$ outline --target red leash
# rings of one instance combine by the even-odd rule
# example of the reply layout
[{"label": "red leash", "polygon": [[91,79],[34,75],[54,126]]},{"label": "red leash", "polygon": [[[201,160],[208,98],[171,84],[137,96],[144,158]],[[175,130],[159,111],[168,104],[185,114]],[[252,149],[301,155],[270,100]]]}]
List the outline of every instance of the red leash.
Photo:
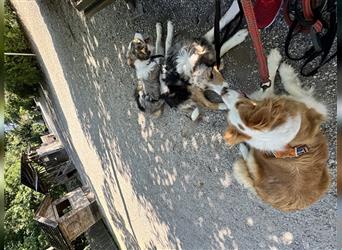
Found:
[{"label": "red leash", "polygon": [[261,40],[259,31],[257,25],[253,8],[253,4],[252,4],[251,0],[240,0],[246,20],[249,32],[255,49],[258,62],[259,66],[259,73],[262,81],[260,86],[264,89],[264,90],[271,86],[271,83],[269,79],[269,75],[266,56],[265,56]]}]

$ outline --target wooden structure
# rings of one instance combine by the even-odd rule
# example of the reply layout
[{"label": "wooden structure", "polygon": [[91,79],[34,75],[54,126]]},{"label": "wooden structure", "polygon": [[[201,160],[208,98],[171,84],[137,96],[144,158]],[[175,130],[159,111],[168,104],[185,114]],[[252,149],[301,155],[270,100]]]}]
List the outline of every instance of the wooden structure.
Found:
[{"label": "wooden structure", "polygon": [[61,198],[54,201],[48,196],[46,196],[37,211],[34,218],[39,224],[39,225],[46,234],[52,246],[58,249],[72,249],[72,242],[78,237],[84,233],[100,219],[100,216],[94,196],[91,192],[85,192],[80,188],[78,188],[73,191],[68,193]]},{"label": "wooden structure", "polygon": [[58,227],[58,223],[56,222],[53,210],[51,205],[52,203],[52,198],[48,196],[45,197],[45,198],[38,209],[38,210],[35,216],[34,220],[36,220],[41,228],[45,233],[51,245],[57,249],[67,249],[65,250],[71,249],[71,246],[69,245],[60,231]]},{"label": "wooden structure", "polygon": [[36,191],[46,194],[52,185],[57,185],[64,184],[72,177],[78,173],[68,156],[68,155],[65,149],[58,139],[53,134],[49,134],[41,137],[43,143],[37,147],[30,148],[27,153],[23,152],[21,160],[21,183]]},{"label": "wooden structure", "polygon": [[[92,16],[107,6],[115,2],[113,1],[115,0],[72,0],[73,3],[75,8],[79,11],[83,12],[87,17],[91,17]],[[129,9],[135,9],[136,5],[136,0],[125,0],[126,3]]]}]

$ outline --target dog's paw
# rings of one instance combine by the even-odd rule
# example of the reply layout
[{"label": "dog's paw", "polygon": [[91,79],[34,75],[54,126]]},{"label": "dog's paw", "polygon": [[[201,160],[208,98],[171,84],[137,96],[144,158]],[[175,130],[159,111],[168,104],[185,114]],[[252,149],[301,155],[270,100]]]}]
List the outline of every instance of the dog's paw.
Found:
[{"label": "dog's paw", "polygon": [[160,109],[151,114],[153,115],[153,116],[157,118],[161,116],[162,112],[162,110]]},{"label": "dog's paw", "polygon": [[269,54],[267,58],[268,64],[268,65],[272,65],[277,67],[277,69],[281,61],[282,57],[278,49],[274,48],[276,49],[272,49]]},{"label": "dog's paw", "polygon": [[219,103],[218,106],[218,110],[228,110],[228,106],[227,108],[226,104],[222,103]]},{"label": "dog's paw", "polygon": [[239,30],[233,37],[235,41],[236,39],[236,42],[241,43],[245,40],[248,35],[249,34],[247,29],[243,29]]},{"label": "dog's paw", "polygon": [[173,32],[173,28],[174,28],[172,21],[168,20],[167,23],[167,28],[168,32]]},{"label": "dog's paw", "polygon": [[241,158],[237,160],[233,163],[233,175],[237,182],[241,185],[245,186],[246,182],[245,180],[248,175],[247,169],[246,168],[246,164],[244,159]]},{"label": "dog's paw", "polygon": [[161,23],[157,22],[159,23],[156,23],[156,30],[157,36],[161,36],[162,34],[162,28]]}]

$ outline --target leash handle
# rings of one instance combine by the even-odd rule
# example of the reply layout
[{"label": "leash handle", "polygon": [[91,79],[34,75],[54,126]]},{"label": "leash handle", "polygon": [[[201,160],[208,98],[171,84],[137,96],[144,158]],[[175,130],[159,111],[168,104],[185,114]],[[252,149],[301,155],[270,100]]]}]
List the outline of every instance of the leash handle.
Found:
[{"label": "leash handle", "polygon": [[220,50],[221,46],[220,41],[220,23],[219,25],[221,14],[221,5],[220,0],[215,0],[215,10],[214,29],[214,38],[216,57],[216,65],[219,70],[220,66]]},{"label": "leash handle", "polygon": [[271,83],[269,79],[269,74],[267,65],[267,61],[263,48],[259,31],[257,25],[252,3],[251,0],[241,0],[241,3],[246,20],[248,28],[255,50],[259,66],[259,72],[261,79],[261,86],[263,89],[267,88],[271,86]]}]

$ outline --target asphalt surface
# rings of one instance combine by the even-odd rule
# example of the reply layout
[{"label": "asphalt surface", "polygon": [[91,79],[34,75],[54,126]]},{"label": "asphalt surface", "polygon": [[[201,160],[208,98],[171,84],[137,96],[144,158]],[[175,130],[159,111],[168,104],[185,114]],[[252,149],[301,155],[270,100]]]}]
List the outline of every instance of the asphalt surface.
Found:
[{"label": "asphalt surface", "polygon": [[[315,77],[301,78],[305,86],[314,86],[317,98],[323,101],[329,108],[329,120],[321,127],[329,140],[330,154],[328,162],[332,183],[327,195],[311,207],[303,211],[292,213],[282,213],[261,202],[236,183],[232,175],[232,164],[238,156],[237,148],[228,148],[221,136],[227,126],[225,112],[203,111],[199,122],[192,122],[187,113],[167,108],[161,117],[157,119],[139,112],[132,96],[136,73],[125,64],[125,51],[136,30],[154,36],[156,22],[162,22],[165,29],[167,20],[173,21],[176,32],[187,32],[194,36],[201,36],[211,27],[213,20],[213,1],[143,1],[144,15],[134,19],[122,1],[115,2],[89,20],[73,9],[69,1],[37,1],[39,12],[29,18],[36,19],[42,18],[50,34],[52,43],[65,79],[70,97],[74,106],[74,111],[68,111],[64,97],[59,91],[64,85],[52,80],[51,83],[57,94],[51,94],[56,110],[56,118],[64,130],[63,136],[75,161],[80,163],[79,169],[94,188],[108,223],[123,248],[132,249],[240,249],[244,250],[263,249],[336,249],[336,158],[335,154],[336,138],[336,59],[323,67]],[[259,80],[254,52],[249,39],[224,57],[224,77],[233,87],[241,89],[248,93],[257,89]],[[280,48],[282,55],[285,38],[288,29],[282,18],[278,18],[274,24],[262,33],[265,49]],[[36,44],[36,48],[43,58],[43,66],[50,79],[54,78],[51,69],[55,64],[47,65],[48,41],[42,38]],[[27,27],[34,40],[39,38],[39,31],[34,31],[34,25],[30,23]],[[23,18],[29,20],[22,3],[15,1]],[[78,141],[71,125],[74,121],[81,130]],[[87,160],[86,154],[96,153],[96,161]],[[278,76],[275,89],[282,90]],[[303,42],[297,47],[300,52],[307,43]],[[299,63],[289,62],[298,70]],[[86,145],[82,144],[81,136],[86,138]],[[92,149],[85,153],[81,150],[88,147]],[[101,178],[95,179],[102,172]]]}]

